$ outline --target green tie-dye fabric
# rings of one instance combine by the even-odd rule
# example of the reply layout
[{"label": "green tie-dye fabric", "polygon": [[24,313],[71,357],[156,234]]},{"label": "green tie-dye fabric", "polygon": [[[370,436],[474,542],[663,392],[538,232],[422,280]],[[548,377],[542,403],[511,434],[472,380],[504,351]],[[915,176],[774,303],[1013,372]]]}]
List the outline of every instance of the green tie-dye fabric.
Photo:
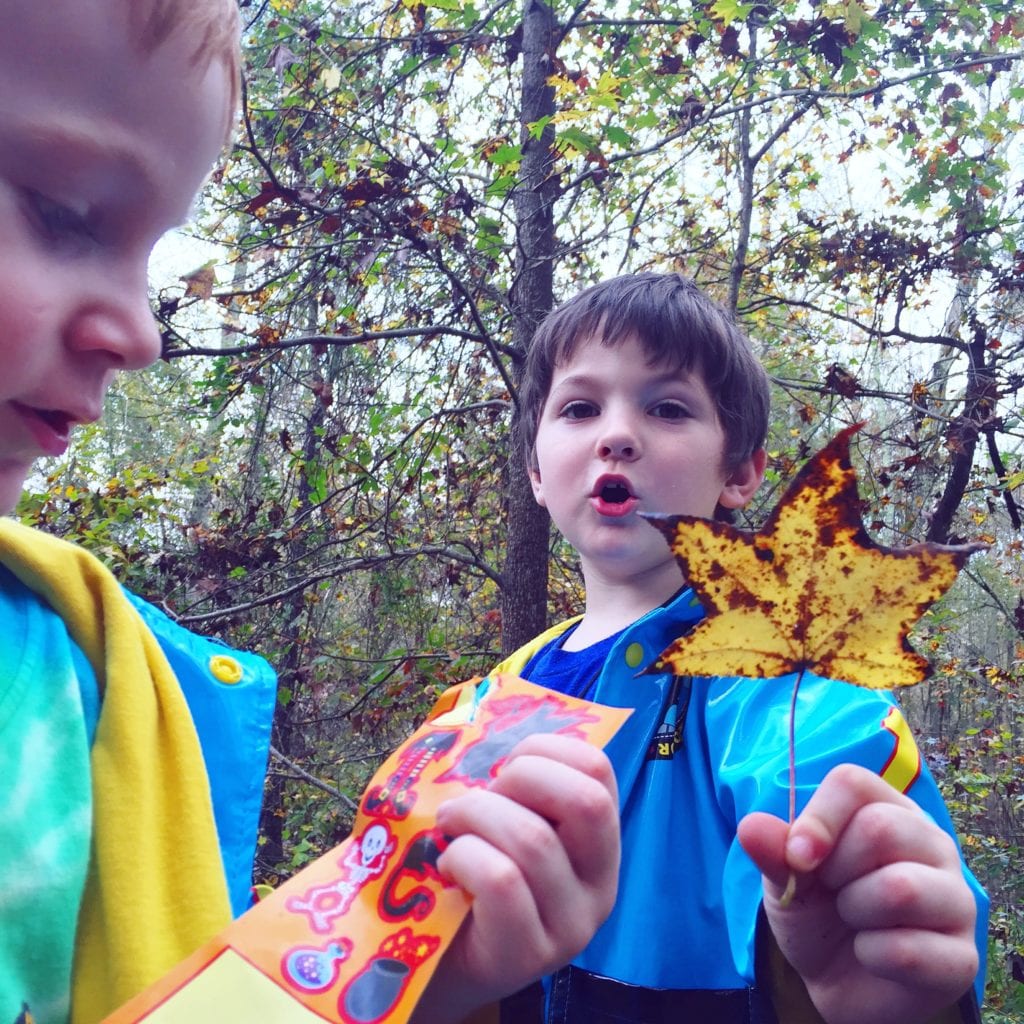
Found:
[{"label": "green tie-dye fabric", "polygon": [[[12,1024],[27,1003],[37,1024],[63,1024],[68,1018],[70,981],[76,922],[87,870],[92,815],[87,714],[83,712],[81,673],[84,661],[72,644],[59,617],[5,570],[0,569],[0,845],[5,861],[4,883],[0,886],[0,1024]],[[96,689],[92,679],[85,681],[86,693]]]}]

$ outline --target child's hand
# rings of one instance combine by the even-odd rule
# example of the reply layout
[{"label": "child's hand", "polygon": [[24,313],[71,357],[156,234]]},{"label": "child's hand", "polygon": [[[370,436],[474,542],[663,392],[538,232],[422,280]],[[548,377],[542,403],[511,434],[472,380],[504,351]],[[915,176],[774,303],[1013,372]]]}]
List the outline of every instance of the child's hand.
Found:
[{"label": "child's hand", "polygon": [[[829,1024],[879,1024],[921,1022],[952,1005],[970,988],[979,964],[973,935],[977,908],[964,878],[955,843],[912,802],[869,770],[846,764],[829,773],[792,827],[768,814],[752,813],[739,824],[739,840],[764,875],[764,903],[769,924],[784,955],[805,981],[810,997]],[[786,908],[779,901],[791,869],[798,874],[796,896]]]},{"label": "child's hand", "polygon": [[472,908],[421,1000],[414,1018],[417,1023],[458,1020],[468,1011],[516,991],[567,962],[584,947],[611,910],[616,897],[620,849],[617,791],[612,767],[604,753],[581,740],[555,735],[535,735],[519,743],[489,789],[470,792],[440,806],[436,822],[443,832],[455,837],[438,861],[438,869],[474,896]]}]

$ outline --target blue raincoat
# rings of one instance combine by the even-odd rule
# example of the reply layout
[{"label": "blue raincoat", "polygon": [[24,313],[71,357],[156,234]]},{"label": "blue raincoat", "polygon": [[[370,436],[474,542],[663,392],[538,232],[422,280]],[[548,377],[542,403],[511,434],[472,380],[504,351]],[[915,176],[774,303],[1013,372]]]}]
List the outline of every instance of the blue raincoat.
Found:
[{"label": "blue raincoat", "polygon": [[[788,998],[780,989],[803,987],[779,953],[763,922],[760,873],[736,840],[736,824],[753,810],[789,817],[789,705],[794,677],[765,680],[637,675],[673,641],[703,618],[703,609],[688,590],[636,622],[614,644],[597,678],[594,701],[637,709],[606,750],[616,771],[621,803],[623,852],[618,899],[611,916],[575,961],[534,989],[503,1004],[503,1020],[560,1022],[705,1021],[717,1024],[765,1024],[819,1019],[804,995],[799,1011],[779,1012]],[[796,707],[797,806],[799,811],[831,768],[847,761],[869,767],[912,798],[951,835],[955,833],[941,796],[891,695],[805,675]],[[965,865],[964,871],[978,904],[977,944],[982,963],[976,986],[949,1020],[975,1021],[982,992],[988,899]],[[532,655],[573,623],[565,622],[546,632],[497,667],[501,671],[520,673]]]},{"label": "blue raincoat", "polygon": [[200,741],[210,783],[214,814],[233,914],[237,917],[252,905],[252,873],[277,686],[276,673],[261,656],[232,649],[217,640],[190,632],[151,604],[126,590],[125,594],[156,637],[184,693]]}]

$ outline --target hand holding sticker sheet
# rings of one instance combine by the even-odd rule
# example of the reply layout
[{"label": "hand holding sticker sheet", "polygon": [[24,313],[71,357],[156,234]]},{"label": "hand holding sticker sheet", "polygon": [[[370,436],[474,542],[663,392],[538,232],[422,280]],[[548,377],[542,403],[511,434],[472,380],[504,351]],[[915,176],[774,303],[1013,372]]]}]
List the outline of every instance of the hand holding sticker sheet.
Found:
[{"label": "hand holding sticker sheet", "polygon": [[156,984],[107,1018],[105,1024],[194,1024],[215,1019],[220,1024],[306,1024],[320,1020],[348,1024],[400,1024],[408,1019],[443,953],[471,907],[470,898],[438,874],[437,861],[447,841],[434,824],[438,805],[470,788],[487,786],[497,775],[512,748],[527,735],[544,732],[571,735],[603,747],[630,714],[629,710],[603,707],[548,691],[511,676],[496,675],[452,688],[441,697],[427,722],[382,765],[364,794],[351,836],[335,849],[301,871]]}]

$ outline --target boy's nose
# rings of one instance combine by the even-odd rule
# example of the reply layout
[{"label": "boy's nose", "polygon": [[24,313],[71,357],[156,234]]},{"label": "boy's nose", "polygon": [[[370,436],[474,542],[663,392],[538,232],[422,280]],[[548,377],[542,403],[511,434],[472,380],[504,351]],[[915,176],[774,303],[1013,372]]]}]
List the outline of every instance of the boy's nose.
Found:
[{"label": "boy's nose", "polygon": [[611,459],[632,460],[638,457],[640,450],[639,442],[636,433],[626,421],[620,420],[615,423],[609,423],[608,428],[603,432],[598,441],[598,454],[603,459]]},{"label": "boy's nose", "polygon": [[603,458],[616,458],[629,460],[635,458],[637,450],[635,444],[625,440],[604,441],[600,446],[599,453]]},{"label": "boy's nose", "polygon": [[119,370],[139,369],[149,365],[159,357],[161,348],[160,335],[150,306],[147,287],[137,287],[113,290],[108,294],[83,301],[74,312],[67,326],[65,341],[74,351],[104,353],[110,357],[112,368]]}]

